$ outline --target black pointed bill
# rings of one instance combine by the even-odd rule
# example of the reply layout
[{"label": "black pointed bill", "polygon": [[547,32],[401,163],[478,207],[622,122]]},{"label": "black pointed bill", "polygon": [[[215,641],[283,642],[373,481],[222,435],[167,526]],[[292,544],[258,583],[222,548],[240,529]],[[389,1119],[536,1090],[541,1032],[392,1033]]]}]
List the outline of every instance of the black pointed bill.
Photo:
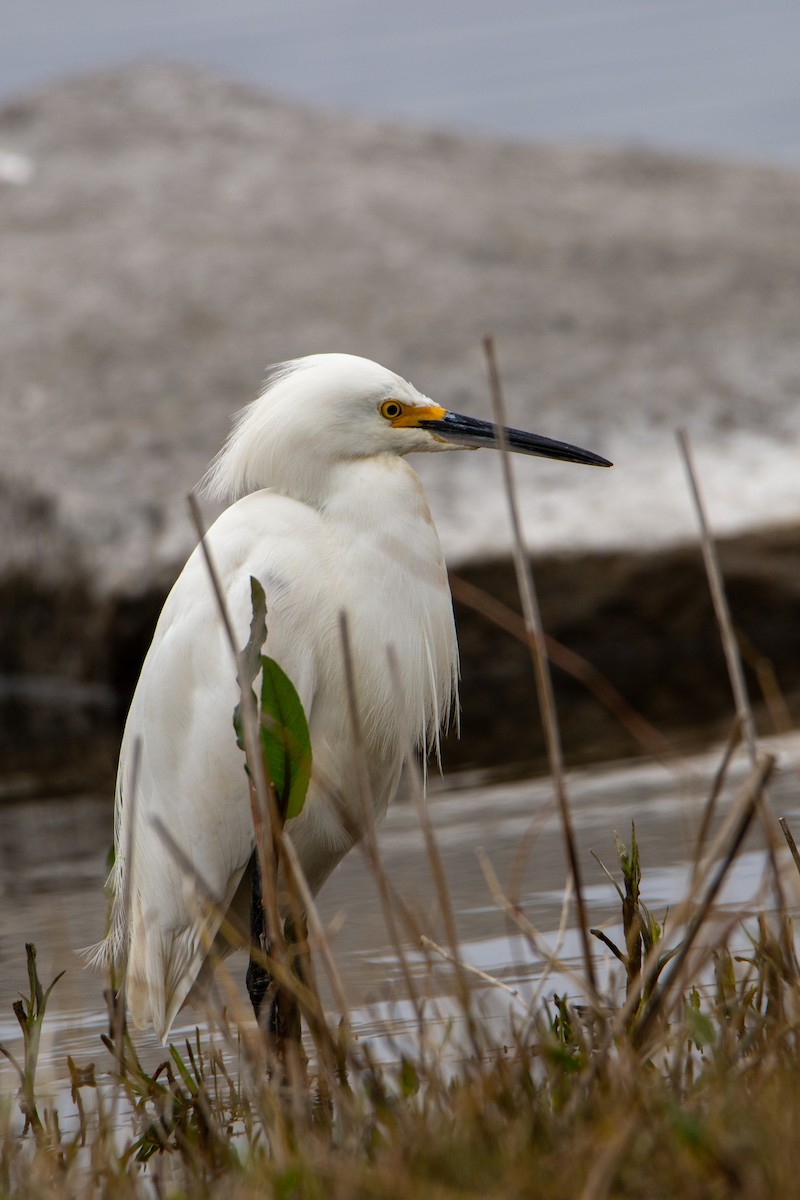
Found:
[{"label": "black pointed bill", "polygon": [[[499,448],[500,443],[497,426],[492,423],[446,411],[443,417],[436,419],[420,419],[417,424],[443,440],[467,447],[490,447]],[[609,467],[613,464],[601,456],[572,444],[510,428],[505,430],[505,438],[509,451],[587,465]]]}]

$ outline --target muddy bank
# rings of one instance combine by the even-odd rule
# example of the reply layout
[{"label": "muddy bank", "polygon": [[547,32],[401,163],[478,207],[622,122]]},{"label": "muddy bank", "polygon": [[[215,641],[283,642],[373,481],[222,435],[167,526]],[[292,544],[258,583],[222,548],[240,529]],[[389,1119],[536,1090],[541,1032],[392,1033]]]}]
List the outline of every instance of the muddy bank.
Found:
[{"label": "muddy bank", "polygon": [[[728,732],[733,715],[730,687],[699,547],[692,545],[664,551],[587,555],[574,558],[547,558],[534,564],[543,620],[548,635],[585,661],[554,667],[554,682],[566,760],[573,764],[661,750],[655,732],[683,751]],[[800,717],[800,527],[784,527],[720,541],[719,549],[730,605],[745,660],[750,694],[765,731]],[[506,765],[542,767],[544,751],[528,650],[513,636],[457,599],[455,603],[462,656],[462,738],[447,742],[447,762],[452,767],[476,765],[502,771]],[[519,613],[514,570],[508,561],[466,567],[458,576]],[[470,602],[482,602],[454,580],[455,595],[466,594]],[[653,727],[650,731],[634,719],[638,713]]]},{"label": "muddy bank", "polygon": [[[682,751],[728,731],[733,705],[699,548],[688,546],[665,551],[539,558],[534,565],[547,634],[581,661],[553,668],[566,760],[573,764],[665,749],[636,719],[635,713]],[[121,724],[167,588],[152,588],[139,597],[93,604],[89,588],[68,595],[26,588],[19,580],[16,589],[0,586],[4,654],[22,664],[30,656],[58,661],[65,644],[82,664],[76,676],[23,677],[0,695],[0,754],[6,770],[110,781]],[[505,560],[463,566],[453,578],[462,667],[462,735],[445,743],[445,766],[448,771],[478,768],[500,774],[544,767],[544,751],[528,650],[517,638],[519,608],[512,564]],[[765,729],[800,716],[800,527],[786,527],[721,541],[720,554],[733,614],[748,667],[748,681]],[[765,686],[771,707],[764,705]]]}]

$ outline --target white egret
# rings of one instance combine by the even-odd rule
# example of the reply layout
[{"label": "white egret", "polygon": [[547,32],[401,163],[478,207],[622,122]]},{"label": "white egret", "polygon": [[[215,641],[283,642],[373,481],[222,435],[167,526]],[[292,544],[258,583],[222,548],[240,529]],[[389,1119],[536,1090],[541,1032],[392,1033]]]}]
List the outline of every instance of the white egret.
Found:
[{"label": "white egret", "polygon": [[[407,454],[497,445],[494,426],[438,407],[396,374],[373,362],[344,354],[318,354],[274,367],[262,395],[243,412],[207,476],[208,493],[225,500],[243,496],[220,516],[206,537],[241,647],[246,642],[251,612],[250,576],[262,582],[268,603],[266,651],[293,681],[307,714],[313,751],[312,778],[304,810],[287,826],[309,884],[315,894],[352,845],[352,827],[358,825],[354,753],[345,692],[338,614],[347,613],[372,799],[380,816],[397,791],[406,744],[432,750],[457,698],[457,648],[450,592],[440,545],[422,486],[406,460]],[[247,779],[231,721],[238,696],[235,666],[199,547],[189,559],[164,605],[131,705],[120,752],[115,819],[114,903],[111,930],[97,957],[127,962],[127,997],[134,1024],[153,1026],[162,1040],[194,988],[205,982],[207,950],[225,913],[247,909],[254,842]],[[605,467],[607,460],[565,443],[509,429],[509,450]],[[159,816],[216,899],[216,915],[199,914],[170,849],[153,826]],[[392,645],[399,665],[399,696],[388,671],[386,649]],[[130,823],[133,845],[124,844]]]}]

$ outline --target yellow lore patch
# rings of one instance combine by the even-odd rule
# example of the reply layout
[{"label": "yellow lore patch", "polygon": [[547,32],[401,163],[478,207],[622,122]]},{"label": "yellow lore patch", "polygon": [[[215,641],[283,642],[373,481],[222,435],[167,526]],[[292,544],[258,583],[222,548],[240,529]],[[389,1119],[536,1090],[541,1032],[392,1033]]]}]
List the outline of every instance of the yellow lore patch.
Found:
[{"label": "yellow lore patch", "polygon": [[393,428],[413,428],[419,426],[420,421],[427,420],[442,420],[447,414],[447,410],[439,406],[433,405],[424,406],[403,404],[397,401],[391,400],[385,402],[381,407],[381,413],[390,421]]}]

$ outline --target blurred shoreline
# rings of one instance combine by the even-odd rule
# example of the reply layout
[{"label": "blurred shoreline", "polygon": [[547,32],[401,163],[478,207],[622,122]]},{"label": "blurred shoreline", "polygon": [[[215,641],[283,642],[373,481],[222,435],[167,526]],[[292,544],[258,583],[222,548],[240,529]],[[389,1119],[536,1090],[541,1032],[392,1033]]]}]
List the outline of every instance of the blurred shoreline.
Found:
[{"label": "blurred shoreline", "polygon": [[[0,465],[0,750],[7,774],[20,761],[50,771],[89,757],[101,726],[114,736],[164,597],[193,544],[184,501],[271,361],[319,350],[350,350],[387,363],[447,407],[488,415],[481,336],[496,335],[511,423],[591,447],[616,461],[609,473],[525,459],[515,471],[528,544],[538,561],[548,632],[596,664],[627,700],[678,734],[697,725],[722,733],[730,710],[673,431],[683,424],[691,437],[713,526],[731,556],[732,606],[758,662],[770,661],[791,717],[799,688],[797,531],[800,526],[800,351],[795,326],[800,303],[800,171],[707,162],[642,149],[526,146],[315,112],[195,69],[144,65],[72,80],[0,107],[0,249],[0,441],[10,449]],[[447,455],[445,461],[417,459],[451,568],[514,603],[508,583],[508,534],[498,461],[490,455]],[[474,616],[460,610],[466,733],[452,760],[458,769],[501,758],[530,767],[538,762],[525,666]],[[564,713],[576,762],[633,752],[566,684]]]},{"label": "blurred shoreline", "polygon": [[[728,678],[698,543],[664,550],[539,557],[533,563],[545,630],[576,659],[579,675],[554,663],[555,690],[566,764],[576,766],[648,755],[663,759],[692,753],[727,738],[734,718]],[[85,650],[88,683],[30,675],[0,678],[0,801],[91,786],[111,791],[122,724],[165,594],[158,589],[131,604],[92,613],[90,596],[66,607],[58,594],[22,599],[16,615],[5,613],[5,628],[14,628],[19,649],[29,637],[32,657],[47,649],[40,631],[46,626],[56,655],[58,642],[71,640],[74,654]],[[519,638],[521,627],[515,575],[510,558],[464,564],[452,578],[461,660],[461,732],[444,740],[443,765],[447,778],[466,772],[494,780],[547,773],[547,764],[529,652]],[[800,631],[795,617],[800,607],[800,526],[786,526],[719,541],[718,548],[758,726],[764,735],[790,732],[800,718]],[[650,726],[639,732],[628,724],[632,713]],[[95,630],[91,643],[80,647],[81,629]]]}]

